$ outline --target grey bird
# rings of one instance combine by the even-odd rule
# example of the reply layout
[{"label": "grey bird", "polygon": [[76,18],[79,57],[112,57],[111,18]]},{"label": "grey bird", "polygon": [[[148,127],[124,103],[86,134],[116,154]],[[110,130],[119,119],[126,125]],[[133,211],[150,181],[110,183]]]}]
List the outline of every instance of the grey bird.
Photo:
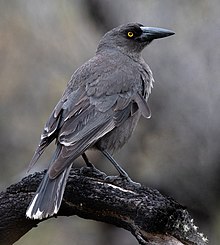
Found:
[{"label": "grey bird", "polygon": [[42,133],[40,142],[30,163],[30,168],[34,165],[47,147],[54,140],[56,140],[56,149],[53,155],[46,174],[35,194],[26,212],[26,216],[32,219],[42,219],[53,215],[57,213],[60,207],[68,176],[75,159],[82,156],[88,166],[92,166],[87,157],[85,151],[92,148],[99,150],[108,158],[118,171],[121,177],[129,179],[127,174],[113,158],[112,154],[126,143],[134,130],[141,115],[146,118],[150,118],[151,114],[147,101],[153,86],[153,78],[152,73],[149,67],[141,56],[141,52],[152,40],[169,36],[174,34],[174,32],[166,29],[151,27],[146,27],[137,23],[129,23],[115,28],[106,33],[99,42],[95,56],[89,60],[74,72],[60,100],[54,109],[47,122]]}]

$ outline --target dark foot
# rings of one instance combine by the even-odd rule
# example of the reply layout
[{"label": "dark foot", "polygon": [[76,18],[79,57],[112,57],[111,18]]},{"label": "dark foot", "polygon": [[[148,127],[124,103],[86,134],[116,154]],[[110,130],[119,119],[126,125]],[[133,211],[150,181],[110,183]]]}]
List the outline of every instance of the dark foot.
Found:
[{"label": "dark foot", "polygon": [[122,176],[118,175],[120,176],[108,176],[105,178],[105,182],[107,183],[111,183],[117,185],[129,184],[136,187],[136,188],[140,188],[141,186],[142,185],[138,183],[131,180],[132,179],[128,176]]},{"label": "dark foot", "polygon": [[95,167],[93,164],[92,167],[84,167],[80,168],[80,174],[85,175],[89,177],[105,178],[106,178],[106,174],[102,172],[96,168]]}]

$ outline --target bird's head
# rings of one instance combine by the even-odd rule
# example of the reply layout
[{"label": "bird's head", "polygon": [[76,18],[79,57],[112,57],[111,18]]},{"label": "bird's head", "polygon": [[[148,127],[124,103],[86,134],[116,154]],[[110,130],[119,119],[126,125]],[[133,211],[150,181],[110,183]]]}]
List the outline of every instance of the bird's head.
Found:
[{"label": "bird's head", "polygon": [[174,34],[174,32],[173,31],[161,28],[153,27],[145,27],[141,24],[137,23],[130,23],[128,24],[122,25],[115,28],[106,33],[102,38],[100,42],[98,47],[98,51],[115,48],[120,49],[122,52],[127,53],[134,53],[138,54],[151,42],[155,39],[163,38]]}]

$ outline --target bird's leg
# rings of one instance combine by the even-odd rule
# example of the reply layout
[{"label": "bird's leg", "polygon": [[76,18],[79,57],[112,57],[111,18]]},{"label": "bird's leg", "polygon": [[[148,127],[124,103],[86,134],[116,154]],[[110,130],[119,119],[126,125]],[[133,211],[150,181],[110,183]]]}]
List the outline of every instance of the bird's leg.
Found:
[{"label": "bird's leg", "polygon": [[86,154],[84,153],[83,152],[82,157],[85,162],[87,166],[87,167],[94,168],[94,166],[89,160]]},{"label": "bird's leg", "polygon": [[88,177],[88,173],[89,173],[93,174],[90,176],[94,177],[95,176],[99,178],[105,178],[106,176],[106,174],[97,169],[89,160],[86,154],[84,153],[81,155],[86,164],[87,167],[84,167],[80,169],[80,173],[86,173]]},{"label": "bird's leg", "polygon": [[[140,188],[141,185],[140,184],[133,181],[131,179],[127,173],[116,161],[106,150],[100,149],[99,149],[108,160],[112,163],[119,173],[119,174],[122,179],[126,179],[126,181],[127,181],[133,185],[139,188]],[[106,177],[107,183],[108,181],[113,182],[117,181],[118,178],[116,176],[116,178],[112,176],[108,176],[107,179]]]},{"label": "bird's leg", "polygon": [[101,151],[104,155],[113,165],[117,170],[122,178],[130,179],[127,173],[126,172],[116,161],[106,150],[101,150]]}]

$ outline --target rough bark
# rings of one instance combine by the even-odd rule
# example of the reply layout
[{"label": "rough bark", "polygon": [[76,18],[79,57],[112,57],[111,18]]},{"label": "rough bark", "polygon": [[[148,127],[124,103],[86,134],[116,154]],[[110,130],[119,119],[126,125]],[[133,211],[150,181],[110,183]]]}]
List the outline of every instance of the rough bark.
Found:
[{"label": "rough bark", "polygon": [[[84,168],[80,169],[72,169],[66,188],[62,204],[57,216],[66,216],[77,215],[86,219],[91,219],[108,223],[121,227],[131,232],[137,239],[140,244],[164,244],[168,245],[193,244],[200,245],[207,244],[207,240],[197,231],[197,227],[193,223],[193,221],[185,207],[179,204],[171,198],[163,195],[158,191],[133,182],[133,183],[128,182],[119,178],[106,178],[105,174],[95,169]],[[43,220],[30,220],[25,217],[25,212],[28,205],[46,171],[33,174],[26,177],[19,182],[7,188],[5,192],[0,193],[0,244],[7,245],[12,244]]]}]

